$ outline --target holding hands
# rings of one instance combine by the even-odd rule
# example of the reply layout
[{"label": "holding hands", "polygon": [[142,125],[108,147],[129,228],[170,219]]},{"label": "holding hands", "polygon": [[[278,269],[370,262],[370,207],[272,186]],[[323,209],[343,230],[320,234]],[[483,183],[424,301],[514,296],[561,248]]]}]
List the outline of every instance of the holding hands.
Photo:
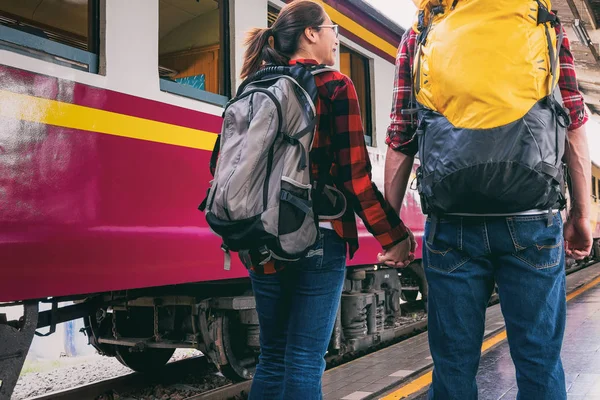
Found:
[{"label": "holding hands", "polygon": [[414,259],[414,252],[416,251],[417,245],[416,241],[412,232],[409,230],[409,234],[408,238],[395,245],[395,246],[378,254],[378,261],[390,267],[403,268],[409,265]]}]

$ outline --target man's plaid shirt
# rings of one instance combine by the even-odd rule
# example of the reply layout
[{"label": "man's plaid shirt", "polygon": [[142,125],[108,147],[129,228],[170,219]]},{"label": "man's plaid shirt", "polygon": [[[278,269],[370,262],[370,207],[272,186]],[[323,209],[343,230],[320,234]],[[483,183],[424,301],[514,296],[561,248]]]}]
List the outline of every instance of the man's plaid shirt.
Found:
[{"label": "man's plaid shirt", "polygon": [[[418,147],[415,133],[416,129],[415,118],[411,119],[411,115],[402,115],[401,110],[410,108],[410,101],[412,89],[411,73],[417,39],[417,34],[413,29],[409,29],[404,34],[398,49],[396,60],[396,70],[391,115],[391,122],[387,132],[386,143],[392,148],[413,157],[417,153]],[[573,58],[569,42],[565,32],[560,53],[560,75],[558,83],[563,98],[564,106],[569,112],[571,119],[571,124],[568,129],[572,130],[582,126],[588,119],[583,97],[578,88]],[[561,28],[556,26],[557,34]]]}]

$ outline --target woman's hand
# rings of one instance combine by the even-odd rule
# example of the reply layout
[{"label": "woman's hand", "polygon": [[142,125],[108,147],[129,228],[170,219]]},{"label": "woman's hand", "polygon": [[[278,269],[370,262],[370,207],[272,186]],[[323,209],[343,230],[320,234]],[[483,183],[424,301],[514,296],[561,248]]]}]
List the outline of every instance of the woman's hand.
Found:
[{"label": "woman's hand", "polygon": [[416,241],[412,232],[408,230],[409,235],[408,238],[397,244],[393,247],[378,254],[378,261],[388,266],[396,268],[403,268],[409,265],[414,259],[414,252],[416,251],[417,245]]}]

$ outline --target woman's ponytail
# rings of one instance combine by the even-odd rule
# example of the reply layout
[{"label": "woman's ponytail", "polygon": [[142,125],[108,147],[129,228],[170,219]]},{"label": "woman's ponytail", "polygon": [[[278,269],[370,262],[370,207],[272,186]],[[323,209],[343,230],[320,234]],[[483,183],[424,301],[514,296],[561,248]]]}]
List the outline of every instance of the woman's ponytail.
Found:
[{"label": "woman's ponytail", "polygon": [[269,39],[272,35],[272,32],[270,28],[253,28],[248,34],[245,43],[244,43],[247,48],[244,55],[244,61],[241,73],[241,78],[244,79],[253,74],[259,70],[264,60],[262,55],[265,51],[265,47],[269,47]]},{"label": "woman's ponytail", "polygon": [[244,44],[247,48],[244,54],[244,61],[240,76],[244,79],[256,73],[264,63],[272,65],[287,65],[291,56],[298,50],[300,36],[304,33],[305,28],[322,24],[325,18],[325,13],[322,7],[318,3],[308,0],[297,0],[283,7],[277,19],[271,28],[255,28],[250,30]]}]

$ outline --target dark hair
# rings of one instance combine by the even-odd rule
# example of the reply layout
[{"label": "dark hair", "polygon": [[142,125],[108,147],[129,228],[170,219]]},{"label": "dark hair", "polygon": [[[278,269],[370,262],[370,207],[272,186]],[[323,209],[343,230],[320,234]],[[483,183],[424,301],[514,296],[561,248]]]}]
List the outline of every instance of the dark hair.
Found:
[{"label": "dark hair", "polygon": [[[287,65],[291,56],[298,50],[300,37],[307,27],[316,27],[325,21],[325,12],[321,5],[311,0],[296,0],[283,7],[271,28],[254,28],[249,32],[245,42],[247,48],[244,55],[244,61],[240,77],[243,79],[257,72],[264,63],[276,65]],[[269,43],[269,38],[273,36],[273,48]]]}]

